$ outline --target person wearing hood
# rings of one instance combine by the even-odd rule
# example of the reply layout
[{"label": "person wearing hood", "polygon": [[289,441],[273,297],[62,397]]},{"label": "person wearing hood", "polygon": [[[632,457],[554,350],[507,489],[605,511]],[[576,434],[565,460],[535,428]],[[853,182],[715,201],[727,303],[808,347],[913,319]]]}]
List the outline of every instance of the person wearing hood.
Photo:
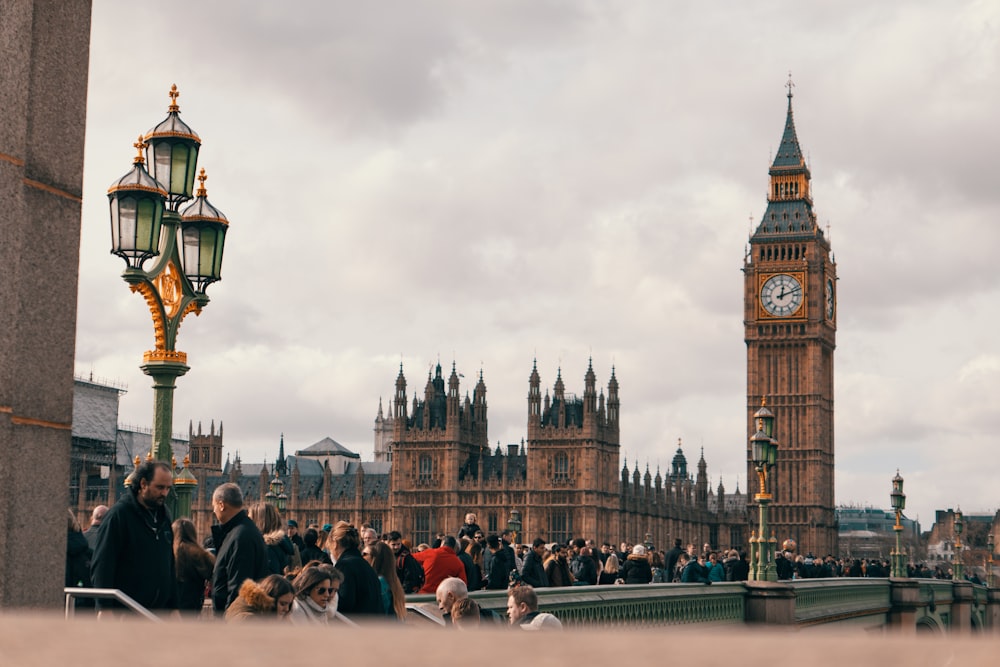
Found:
[{"label": "person wearing hood", "polygon": [[281,621],[287,619],[290,613],[294,598],[294,589],[290,581],[282,575],[271,574],[259,582],[248,579],[241,585],[238,597],[227,609],[225,616],[226,622],[240,622],[252,619],[262,619],[276,618]]},{"label": "person wearing hood", "polygon": [[284,529],[282,519],[277,509],[269,503],[259,502],[250,507],[248,514],[262,534],[267,552],[268,570],[273,574],[284,575],[289,569],[294,570],[301,566],[301,561],[296,552],[296,548]]},{"label": "person wearing hood", "polygon": [[625,584],[649,584],[652,579],[652,569],[646,551],[645,546],[640,544],[633,547],[632,552],[628,557],[622,569],[622,576]]}]

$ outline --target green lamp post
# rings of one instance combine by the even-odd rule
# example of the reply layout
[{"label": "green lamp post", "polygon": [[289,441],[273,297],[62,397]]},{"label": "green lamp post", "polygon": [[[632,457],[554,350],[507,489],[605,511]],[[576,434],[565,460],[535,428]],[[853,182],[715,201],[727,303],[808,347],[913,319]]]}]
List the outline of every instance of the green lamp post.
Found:
[{"label": "green lamp post", "polygon": [[[122,276],[132,291],[142,294],[153,318],[155,348],[144,353],[141,370],[153,379],[153,418],[151,458],[170,462],[173,456],[171,445],[173,397],[176,379],[188,371],[187,354],[176,349],[176,337],[182,321],[191,311],[198,315],[210,299],[205,292],[208,285],[220,279],[223,249],[228,223],[224,215],[208,202],[203,168],[198,191],[193,193],[200,137],[180,119],[176,85],[171,87],[167,118],[135,143],[138,153],[131,171],[111,185],[108,191],[111,218],[112,252],[125,260],[126,268]],[[178,476],[177,493],[193,493],[192,475]],[[196,200],[180,213],[179,206],[194,195]],[[154,258],[152,266],[147,269],[143,265]]]},{"label": "green lamp post", "polygon": [[905,561],[906,557],[901,547],[901,535],[903,528],[901,523],[902,511],[905,507],[906,496],[903,492],[903,485],[904,481],[898,470],[892,481],[891,503],[895,513],[895,524],[893,528],[895,535],[895,549],[891,555],[891,577],[907,577],[907,571]]},{"label": "green lamp post", "polygon": [[773,435],[774,414],[766,407],[766,399],[762,399],[761,408],[753,415],[757,425],[757,431],[750,439],[752,461],[758,476],[759,492],[754,495],[759,507],[759,523],[756,535],[752,532],[750,539],[750,566],[749,579],[755,581],[778,581],[775,563],[775,552],[777,540],[774,536],[768,537],[768,507],[773,498],[770,471],[775,467],[778,444]]},{"label": "green lamp post", "polygon": [[954,556],[952,567],[953,575],[952,579],[955,581],[964,581],[964,566],[961,553],[962,551],[961,536],[964,526],[963,516],[960,508],[955,512],[954,521],[954,531],[955,535]]}]

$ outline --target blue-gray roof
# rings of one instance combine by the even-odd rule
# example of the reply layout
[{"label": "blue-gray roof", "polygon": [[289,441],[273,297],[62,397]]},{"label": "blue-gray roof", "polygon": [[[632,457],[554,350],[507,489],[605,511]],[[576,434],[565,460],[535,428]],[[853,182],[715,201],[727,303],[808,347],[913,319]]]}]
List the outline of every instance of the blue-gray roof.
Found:
[{"label": "blue-gray roof", "polygon": [[303,450],[296,451],[296,456],[313,456],[336,455],[344,456],[349,458],[360,459],[359,454],[353,452],[329,437],[325,438]]}]

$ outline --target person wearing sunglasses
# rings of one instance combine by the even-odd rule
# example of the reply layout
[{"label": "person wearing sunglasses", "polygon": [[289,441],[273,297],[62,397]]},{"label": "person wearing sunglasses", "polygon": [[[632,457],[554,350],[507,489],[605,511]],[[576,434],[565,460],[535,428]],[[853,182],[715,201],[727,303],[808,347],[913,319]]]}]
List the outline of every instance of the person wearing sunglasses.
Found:
[{"label": "person wearing sunglasses", "polygon": [[305,567],[294,579],[295,597],[288,619],[294,624],[331,624],[337,612],[337,594],[344,575],[329,565]]}]

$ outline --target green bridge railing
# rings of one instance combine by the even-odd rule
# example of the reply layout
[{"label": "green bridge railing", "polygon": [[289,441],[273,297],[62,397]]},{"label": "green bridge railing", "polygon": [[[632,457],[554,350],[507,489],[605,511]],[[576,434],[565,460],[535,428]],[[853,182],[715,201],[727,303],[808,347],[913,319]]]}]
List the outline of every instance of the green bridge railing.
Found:
[{"label": "green bridge railing", "polygon": [[[1000,590],[936,580],[855,579],[840,578],[769,583],[666,584],[568,587],[537,589],[540,609],[554,614],[568,627],[609,626],[631,627],[694,624],[737,625],[747,623],[771,623],[801,628],[831,624],[860,626],[873,629],[901,622],[903,612],[911,614],[904,622],[920,630],[955,631],[953,615],[958,604],[967,604],[965,618],[971,617],[970,631],[1000,631],[1000,623],[989,621],[992,616],[1000,619]],[[507,591],[480,591],[470,594],[481,606],[506,616]],[[408,604],[421,606],[432,613],[437,613],[434,595],[412,595],[407,597]],[[910,591],[904,601],[898,588]],[[957,586],[963,586],[961,594],[956,593]]]}]

